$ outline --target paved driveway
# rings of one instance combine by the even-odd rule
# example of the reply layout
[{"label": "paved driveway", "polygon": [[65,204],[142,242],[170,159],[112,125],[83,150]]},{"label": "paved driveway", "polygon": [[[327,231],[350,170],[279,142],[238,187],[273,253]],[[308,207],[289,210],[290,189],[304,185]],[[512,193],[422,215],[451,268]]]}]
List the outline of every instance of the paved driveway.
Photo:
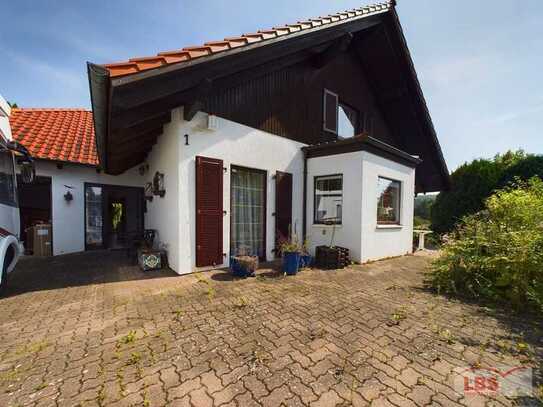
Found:
[{"label": "paved driveway", "polygon": [[541,320],[512,317],[473,305],[447,300],[423,290],[422,273],[429,260],[424,256],[410,256],[339,271],[307,270],[295,277],[282,277],[271,269],[261,271],[257,279],[233,280],[223,271],[180,277],[170,273],[145,274],[128,265],[119,253],[88,253],[51,259],[25,259],[14,274],[7,297],[0,299],[0,406],[102,406],[202,406],[395,405],[511,405],[511,401],[500,395],[490,398],[466,396],[456,391],[454,367],[510,365],[537,366],[542,361]]}]

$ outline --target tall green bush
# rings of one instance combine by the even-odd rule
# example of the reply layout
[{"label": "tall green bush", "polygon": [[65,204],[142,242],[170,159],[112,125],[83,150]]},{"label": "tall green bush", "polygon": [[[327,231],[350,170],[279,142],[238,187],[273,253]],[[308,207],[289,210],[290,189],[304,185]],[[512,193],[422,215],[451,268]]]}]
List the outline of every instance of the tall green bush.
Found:
[{"label": "tall green bush", "polygon": [[448,293],[456,293],[493,300],[505,300],[517,308],[527,304],[533,304],[543,313],[543,181],[536,176],[530,180],[497,192],[485,201],[484,209],[476,214],[464,217],[442,248],[441,256],[433,263],[429,281],[437,290]]},{"label": "tall green bush", "polygon": [[527,180],[535,176],[536,176],[543,180],[543,155],[529,155],[508,166],[503,172],[498,184],[497,188],[500,189],[511,184],[517,179]]},{"label": "tall green bush", "polygon": [[449,233],[464,216],[478,212],[484,207],[485,200],[496,190],[508,184],[516,177],[526,180],[535,175],[543,176],[543,156],[527,155],[522,149],[515,152],[509,151],[501,155],[497,155],[492,159],[478,159],[462,165],[451,174],[451,190],[440,192],[431,210],[432,229],[439,234]]}]

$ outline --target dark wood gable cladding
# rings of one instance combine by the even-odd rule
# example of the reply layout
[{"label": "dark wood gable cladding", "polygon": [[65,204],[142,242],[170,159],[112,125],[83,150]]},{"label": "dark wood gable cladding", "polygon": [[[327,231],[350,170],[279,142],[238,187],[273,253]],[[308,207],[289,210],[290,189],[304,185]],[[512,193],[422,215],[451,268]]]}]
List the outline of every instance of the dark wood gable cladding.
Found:
[{"label": "dark wood gable cladding", "polygon": [[[416,78],[395,11],[391,11],[337,24],[279,38],[207,57],[110,80],[106,86],[99,84],[97,75],[90,75],[93,109],[101,114],[95,118],[98,145],[103,165],[108,173],[119,174],[144,157],[156,141],[155,132],[149,132],[149,128],[159,132],[168,121],[171,109],[184,105],[185,120],[190,120],[199,109],[251,127],[309,144],[313,144],[335,140],[338,135],[323,128],[324,88],[336,94],[341,102],[356,109],[360,117],[371,119],[373,137],[423,159],[417,171],[417,191],[433,191],[447,188],[448,173]],[[134,154],[122,149],[129,142]]]}]

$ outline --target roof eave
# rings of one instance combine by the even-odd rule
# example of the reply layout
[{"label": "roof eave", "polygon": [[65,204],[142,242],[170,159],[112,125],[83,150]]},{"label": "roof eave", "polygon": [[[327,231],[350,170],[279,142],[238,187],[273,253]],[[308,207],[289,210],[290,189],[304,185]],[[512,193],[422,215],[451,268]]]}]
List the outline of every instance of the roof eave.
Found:
[{"label": "roof eave", "polygon": [[108,169],[107,152],[107,138],[109,130],[109,114],[110,110],[109,105],[110,82],[109,71],[102,66],[87,62],[87,68],[92,108],[97,152],[99,163],[99,167],[102,167],[106,173]]},{"label": "roof eave", "polygon": [[402,46],[402,50],[409,66],[409,73],[417,91],[417,95],[418,103],[421,105],[424,112],[424,118],[430,133],[432,140],[440,165],[442,181],[442,189],[446,190],[450,188],[450,175],[436,132],[421,85],[416,72],[411,54],[395,7],[390,8],[390,15],[392,18],[394,28],[397,32]]},{"label": "roof eave", "polygon": [[365,134],[363,134],[350,138],[321,144],[306,146],[302,148],[307,158],[313,158],[336,155],[359,151],[366,151],[379,156],[413,168],[414,168],[423,161],[419,158],[411,155],[406,152]]}]

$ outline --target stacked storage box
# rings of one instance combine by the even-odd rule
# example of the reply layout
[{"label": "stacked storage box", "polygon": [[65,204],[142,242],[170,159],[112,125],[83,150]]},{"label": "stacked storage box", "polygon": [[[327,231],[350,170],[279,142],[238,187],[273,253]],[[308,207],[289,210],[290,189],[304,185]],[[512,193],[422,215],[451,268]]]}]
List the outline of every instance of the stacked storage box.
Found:
[{"label": "stacked storage box", "polygon": [[31,250],[33,255],[38,256],[52,256],[52,226],[49,224],[39,224],[26,229],[27,240],[26,245],[27,249]]},{"label": "stacked storage box", "polygon": [[315,261],[317,267],[325,270],[334,269],[338,269],[343,268],[349,265],[350,263],[349,249],[341,247],[336,246],[332,247],[326,246],[316,246],[316,257]]}]

